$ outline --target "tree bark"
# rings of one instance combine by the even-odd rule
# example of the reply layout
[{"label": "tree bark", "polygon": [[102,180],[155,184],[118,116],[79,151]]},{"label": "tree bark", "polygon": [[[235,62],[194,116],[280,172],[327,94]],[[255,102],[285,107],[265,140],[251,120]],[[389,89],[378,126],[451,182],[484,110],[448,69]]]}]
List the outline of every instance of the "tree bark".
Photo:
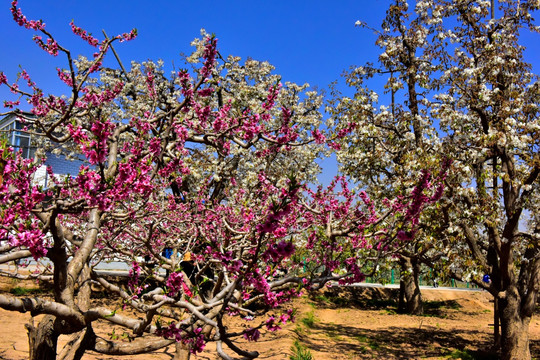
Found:
[{"label": "tree bark", "polygon": [[83,356],[88,348],[93,348],[95,343],[95,335],[91,326],[88,327],[79,332],[72,335],[70,339],[63,348],[58,355],[57,360],[81,360]]},{"label": "tree bark", "polygon": [[423,315],[423,303],[419,285],[419,281],[420,265],[416,258],[413,258],[402,256],[400,260],[401,273],[400,280],[400,295],[399,299],[398,312],[414,315]]},{"label": "tree bark", "polygon": [[190,346],[181,342],[177,342],[176,345],[176,352],[173,360],[190,360],[190,354],[191,356],[190,350]]},{"label": "tree bark", "polygon": [[54,327],[55,317],[47,314],[39,323],[36,328],[31,322],[25,326],[28,332],[29,346],[29,360],[55,360],[56,358],[57,341],[59,335],[55,332]]},{"label": "tree bark", "polygon": [[529,347],[529,325],[531,318],[530,316],[522,315],[521,303],[521,299],[516,289],[510,289],[506,291],[506,296],[499,298],[499,312],[501,324],[501,360],[511,360],[515,359],[526,360],[531,360],[531,355]]}]

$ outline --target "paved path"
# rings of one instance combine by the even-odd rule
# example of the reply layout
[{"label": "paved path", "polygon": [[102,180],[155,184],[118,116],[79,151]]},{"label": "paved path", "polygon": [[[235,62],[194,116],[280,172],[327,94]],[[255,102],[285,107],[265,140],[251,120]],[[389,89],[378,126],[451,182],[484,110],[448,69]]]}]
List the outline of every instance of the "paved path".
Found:
[{"label": "paved path", "polygon": [[[483,289],[477,288],[468,288],[448,287],[440,286],[442,287],[437,287],[421,285],[420,289],[438,290],[443,291],[483,291]],[[349,287],[361,287],[378,288],[382,288],[399,289],[399,284],[389,284],[383,285],[379,283],[357,283],[349,285],[343,285]],[[331,286],[343,286],[336,283]]]}]

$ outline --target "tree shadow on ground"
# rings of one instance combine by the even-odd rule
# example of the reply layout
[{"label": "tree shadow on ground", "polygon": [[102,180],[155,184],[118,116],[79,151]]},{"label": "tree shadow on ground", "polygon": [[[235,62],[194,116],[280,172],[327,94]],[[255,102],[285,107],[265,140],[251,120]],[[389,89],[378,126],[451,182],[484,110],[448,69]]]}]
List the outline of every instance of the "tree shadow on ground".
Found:
[{"label": "tree shadow on ground", "polygon": [[[363,310],[383,310],[393,314],[397,313],[399,292],[398,289],[380,288],[345,287],[327,289],[315,292],[309,294],[310,301],[318,308],[328,309],[353,308]],[[457,300],[443,300],[441,301],[424,301],[424,316],[432,317],[447,318],[452,315],[452,310],[458,310],[463,312],[462,307]]]},{"label": "tree shadow on ground", "polygon": [[374,310],[384,309],[388,307],[397,307],[398,292],[395,289],[381,288],[345,287],[335,287],[309,293],[309,298],[311,302],[315,303],[318,308],[331,308],[331,309],[347,307],[351,308]]},{"label": "tree shadow on ground", "polygon": [[[354,327],[332,324],[316,323],[312,329],[315,332],[320,332],[336,341],[321,342],[310,336],[301,337],[302,342],[309,348],[315,351],[330,353],[350,354],[359,359],[365,358],[412,359],[423,357],[435,357],[448,356],[457,351],[463,351],[471,345],[471,341],[466,337],[473,337],[480,340],[475,340],[474,347],[480,349],[490,349],[490,340],[485,333],[474,331],[462,331],[458,333],[430,327],[415,329],[407,329],[396,327],[390,327],[385,329],[373,330],[359,329]],[[489,351],[477,350],[466,352],[478,360],[494,360],[499,358]]]},{"label": "tree shadow on ground", "polygon": [[536,357],[540,356],[540,339],[538,340],[530,340],[530,352],[534,359],[535,355]]}]

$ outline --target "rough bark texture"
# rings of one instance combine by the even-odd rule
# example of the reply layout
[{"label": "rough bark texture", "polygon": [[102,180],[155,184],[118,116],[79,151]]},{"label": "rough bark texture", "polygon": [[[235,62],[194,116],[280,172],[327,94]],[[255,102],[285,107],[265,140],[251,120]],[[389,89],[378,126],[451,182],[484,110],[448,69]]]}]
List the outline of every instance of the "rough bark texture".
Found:
[{"label": "rough bark texture", "polygon": [[513,359],[528,360],[532,359],[529,347],[529,325],[531,317],[522,315],[520,304],[521,300],[517,292],[508,292],[504,298],[499,298],[499,312],[501,323],[501,348],[502,352],[501,360],[515,360]]},{"label": "rough bark texture", "polygon": [[47,314],[39,323],[37,327],[32,324],[25,324],[28,331],[29,347],[29,360],[56,360],[56,352],[58,336],[54,329],[55,318]]},{"label": "rough bark texture", "polygon": [[399,312],[415,315],[423,315],[423,304],[419,284],[419,279],[420,265],[416,259],[402,256],[400,260],[401,271],[400,284],[400,295],[398,309]]}]

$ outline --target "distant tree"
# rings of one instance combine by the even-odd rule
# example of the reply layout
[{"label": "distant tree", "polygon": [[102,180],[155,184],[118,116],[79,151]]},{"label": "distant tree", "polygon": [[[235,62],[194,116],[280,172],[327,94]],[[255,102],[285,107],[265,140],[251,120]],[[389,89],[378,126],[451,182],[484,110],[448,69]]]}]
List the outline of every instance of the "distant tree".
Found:
[{"label": "distant tree", "polygon": [[[374,30],[378,36],[376,43],[382,50],[377,64],[370,63],[354,68],[346,74],[346,83],[355,89],[354,96],[348,97],[338,94],[330,102],[333,121],[336,125],[337,134],[350,134],[341,138],[341,148],[336,152],[342,171],[368,191],[377,204],[382,204],[384,199],[409,196],[418,179],[422,178],[429,184],[431,172],[445,177],[451,161],[441,151],[441,140],[429,112],[431,101],[428,95],[435,69],[422,53],[426,45],[428,31],[420,20],[408,12],[406,3],[399,1],[389,7],[380,32],[359,21],[356,25]],[[419,315],[424,312],[419,283],[419,277],[422,263],[430,262],[439,255],[433,248],[434,236],[426,225],[431,221],[426,217],[413,229],[399,229],[403,241],[386,250],[391,256],[381,257],[391,262],[388,266],[398,264],[400,271],[400,286],[399,311]],[[379,96],[370,86],[370,78],[386,77],[384,88],[390,103],[378,107]]]}]

